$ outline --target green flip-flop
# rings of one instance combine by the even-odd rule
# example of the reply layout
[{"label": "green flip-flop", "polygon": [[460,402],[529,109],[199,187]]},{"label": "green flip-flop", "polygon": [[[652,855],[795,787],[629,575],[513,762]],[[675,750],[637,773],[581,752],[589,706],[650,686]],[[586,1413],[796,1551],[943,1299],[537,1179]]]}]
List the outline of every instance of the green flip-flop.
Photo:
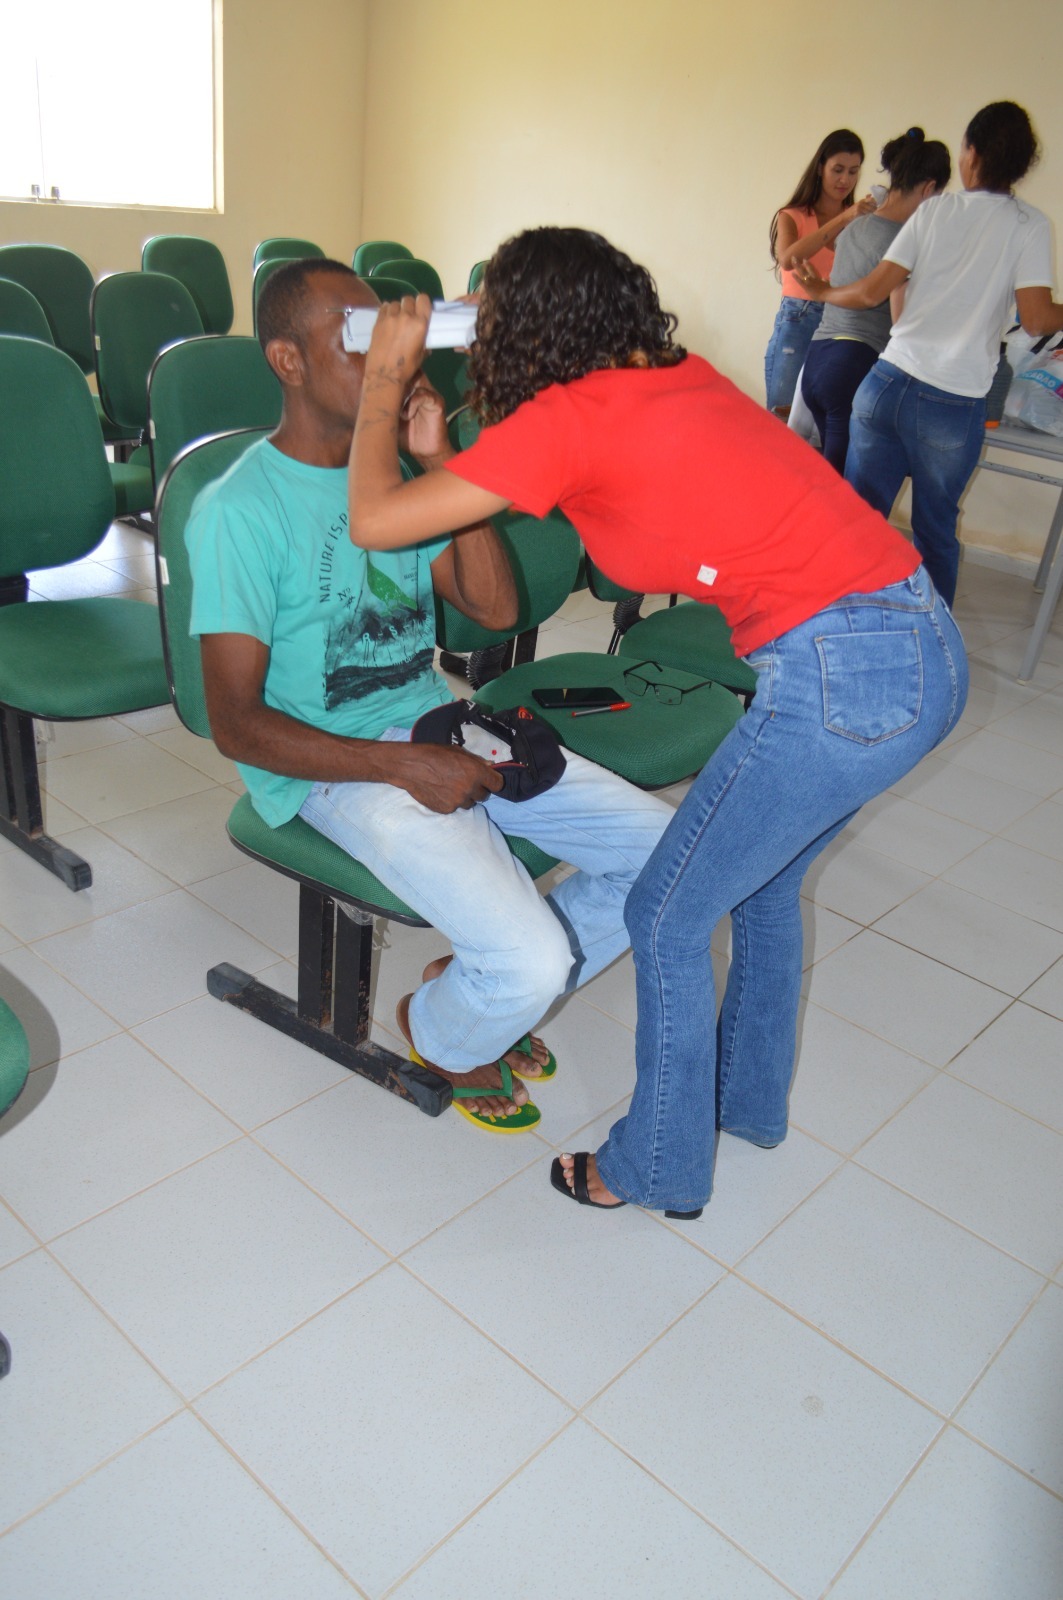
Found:
[{"label": "green flip-flop", "polygon": [[[494,1118],[479,1112],[475,1112],[459,1103],[463,1099],[483,1099],[495,1096],[511,1100],[513,1088],[513,1072],[504,1060],[499,1062],[502,1085],[497,1089],[481,1086],[452,1086],[452,1108],[475,1125],[493,1133],[517,1133],[529,1130],[540,1122],[541,1114],[530,1100],[520,1107],[516,1114]],[[422,1067],[427,1065],[411,1045],[409,1058]]]},{"label": "green flip-flop", "polygon": [[[513,1073],[527,1083],[532,1083],[550,1079],[555,1075],[557,1068],[557,1062],[555,1057],[548,1047],[548,1058],[542,1065],[540,1072],[536,1074],[526,1074],[518,1068],[512,1068]],[[511,1049],[531,1058],[532,1054],[531,1034],[526,1034]],[[500,1067],[505,1063],[499,1062]]]}]

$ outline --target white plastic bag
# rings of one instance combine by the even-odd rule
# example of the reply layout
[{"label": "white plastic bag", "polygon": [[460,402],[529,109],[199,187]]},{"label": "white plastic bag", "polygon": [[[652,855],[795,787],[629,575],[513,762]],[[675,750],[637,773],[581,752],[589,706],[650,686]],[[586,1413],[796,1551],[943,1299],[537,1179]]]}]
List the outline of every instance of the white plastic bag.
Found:
[{"label": "white plastic bag", "polygon": [[1009,362],[1015,370],[1004,408],[1004,419],[1063,438],[1063,334],[1032,340],[1026,335],[1030,347],[1024,353],[1016,335],[1009,335],[1007,341]]}]

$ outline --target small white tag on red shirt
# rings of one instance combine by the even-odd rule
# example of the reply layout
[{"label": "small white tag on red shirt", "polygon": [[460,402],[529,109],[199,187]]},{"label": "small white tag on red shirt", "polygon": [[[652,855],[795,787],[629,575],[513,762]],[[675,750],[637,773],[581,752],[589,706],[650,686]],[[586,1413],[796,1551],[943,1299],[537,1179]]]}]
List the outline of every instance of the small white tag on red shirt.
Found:
[{"label": "small white tag on red shirt", "polygon": [[718,574],[718,569],[708,565],[702,565],[698,572],[697,577],[698,581],[707,586],[712,586],[716,581]]}]

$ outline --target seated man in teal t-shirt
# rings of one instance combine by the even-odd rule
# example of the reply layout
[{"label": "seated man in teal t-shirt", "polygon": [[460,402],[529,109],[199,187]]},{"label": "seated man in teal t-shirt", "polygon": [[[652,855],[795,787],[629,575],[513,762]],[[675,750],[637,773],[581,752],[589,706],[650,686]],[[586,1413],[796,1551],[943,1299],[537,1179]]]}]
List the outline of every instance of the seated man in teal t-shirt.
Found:
[{"label": "seated man in teal t-shirt", "polygon": [[[194,582],[191,633],[200,638],[210,724],[219,750],[237,761],[255,808],[273,827],[300,815],[358,859],[450,940],[455,957],[429,965],[419,990],[399,1003],[398,1023],[420,1057],[460,1088],[483,1088],[484,1095],[454,1100],[455,1108],[483,1126],[513,1132],[539,1121],[522,1081],[552,1074],[551,1054],[528,1031],[562,990],[587,981],[628,946],[622,911],[628,891],[673,813],[667,805],[571,753],[561,780],[543,795],[517,804],[499,797],[500,777],[488,763],[460,749],[409,742],[409,729],[422,713],[452,698],[433,661],[435,595],[493,631],[513,625],[518,601],[503,547],[489,523],[407,550],[369,554],[353,545],[347,529],[347,466],[365,359],[342,348],[343,309],[378,304],[371,288],[340,263],[315,259],[290,263],[271,276],[258,307],[259,338],[282,387],[285,407],[276,433],[254,445],[196,500],[186,531]],[[406,402],[404,447],[426,467],[451,455],[440,396],[416,373]],[[579,868],[544,900],[506,845],[505,833],[520,834]]]}]

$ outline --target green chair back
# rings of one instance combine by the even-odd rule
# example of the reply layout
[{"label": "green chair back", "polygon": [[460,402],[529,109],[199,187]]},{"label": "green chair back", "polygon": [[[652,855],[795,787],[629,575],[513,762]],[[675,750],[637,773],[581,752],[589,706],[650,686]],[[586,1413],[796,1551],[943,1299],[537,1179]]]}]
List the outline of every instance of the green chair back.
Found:
[{"label": "green chair back", "polygon": [[205,486],[222,476],[251,444],[267,435],[268,429],[256,428],[230,433],[192,445],[171,462],[159,489],[156,505],[157,553],[163,646],[171,699],[182,723],[194,733],[208,739],[211,734],[204,693],[199,643],[188,635],[192,603],[192,580],[184,530],[195,498]]},{"label": "green chair back", "polygon": [[491,631],[461,614],[446,602],[436,599],[437,643],[446,650],[464,653],[488,648],[534,628],[553,616],[571,592],[580,557],[580,541],[573,527],[560,513],[552,512],[542,520],[509,511],[493,519],[512,566],[518,594],[518,617],[513,627],[502,632]]},{"label": "green chair back", "polygon": [[264,259],[258,263],[254,270],[252,290],[253,324],[257,336],[257,326],[258,304],[265,284],[276,270],[293,260],[306,259],[302,257],[293,257],[273,256]]},{"label": "green chair back", "polygon": [[204,333],[202,321],[190,294],[181,282],[165,274],[150,272],[125,272],[108,276],[95,286],[90,304],[95,350],[98,391],[106,416],[124,427],[145,429],[147,422],[147,379],[156,355],[167,344]]},{"label": "green chair back", "polygon": [[28,1076],[30,1059],[28,1043],[24,1028],[16,1015],[4,1000],[0,1000],[0,1115],[7,1111],[16,1099],[24,1086]]},{"label": "green chair back", "polygon": [[165,348],[156,358],[148,378],[148,429],[155,480],[158,484],[172,461],[190,443],[220,433],[249,428],[275,428],[280,420],[283,399],[280,385],[256,339],[246,336],[203,335]]},{"label": "green chair back", "polygon": [[730,628],[718,607],[708,603],[690,601],[646,615],[621,636],[618,653],[620,658],[657,661],[661,666],[707,677],[737,693],[750,696],[756,692],[757,680],[755,671],[735,654]]},{"label": "green chair back", "polygon": [[413,259],[413,252],[399,242],[387,240],[364,241],[357,247],[352,260],[352,267],[355,273],[363,277],[372,275],[376,266],[383,261],[394,261],[398,259]]},{"label": "green chair back", "polygon": [[634,599],[638,593],[613,581],[587,555],[585,564],[587,584],[593,596],[600,601],[612,604],[622,601]]},{"label": "green chair back", "polygon": [[72,359],[49,344],[21,337],[0,336],[0,483],[0,577],[66,564],[86,556],[100,542],[115,514],[115,497],[93,400],[80,370]]},{"label": "green chair back", "polygon": [[378,274],[398,278],[412,285],[416,292],[428,294],[433,300],[444,298],[442,282],[436,269],[429,262],[413,258],[383,259],[368,275],[372,284]]},{"label": "green chair back", "polygon": [[37,299],[45,313],[55,345],[75,361],[83,374],[92,373],[94,364],[89,308],[93,285],[92,273],[84,260],[70,250],[55,245],[11,244],[0,248],[0,276],[19,283]]},{"label": "green chair back", "polygon": [[475,293],[479,288],[482,282],[487,262],[486,260],[481,260],[474,264],[470,270],[468,282],[468,293]]},{"label": "green chair back", "polygon": [[21,284],[12,280],[0,278],[0,333],[30,338],[49,344],[55,344],[48,321],[41,304],[32,293]]},{"label": "green chair back", "polygon": [[399,277],[381,274],[373,276],[369,283],[371,287],[381,301],[394,301],[410,295],[415,295],[416,291],[412,284]]},{"label": "green chair back", "polygon": [[279,258],[286,259],[325,258],[326,252],[318,245],[309,240],[292,237],[276,236],[260,241],[255,250],[253,260],[253,270],[264,260]]},{"label": "green chair back", "polygon": [[165,234],[148,239],[142,248],[142,268],[146,271],[166,273],[182,282],[190,294],[202,321],[204,330],[209,333],[227,334],[233,325],[234,308],[229,276],[221,249],[211,241],[197,236]]}]

